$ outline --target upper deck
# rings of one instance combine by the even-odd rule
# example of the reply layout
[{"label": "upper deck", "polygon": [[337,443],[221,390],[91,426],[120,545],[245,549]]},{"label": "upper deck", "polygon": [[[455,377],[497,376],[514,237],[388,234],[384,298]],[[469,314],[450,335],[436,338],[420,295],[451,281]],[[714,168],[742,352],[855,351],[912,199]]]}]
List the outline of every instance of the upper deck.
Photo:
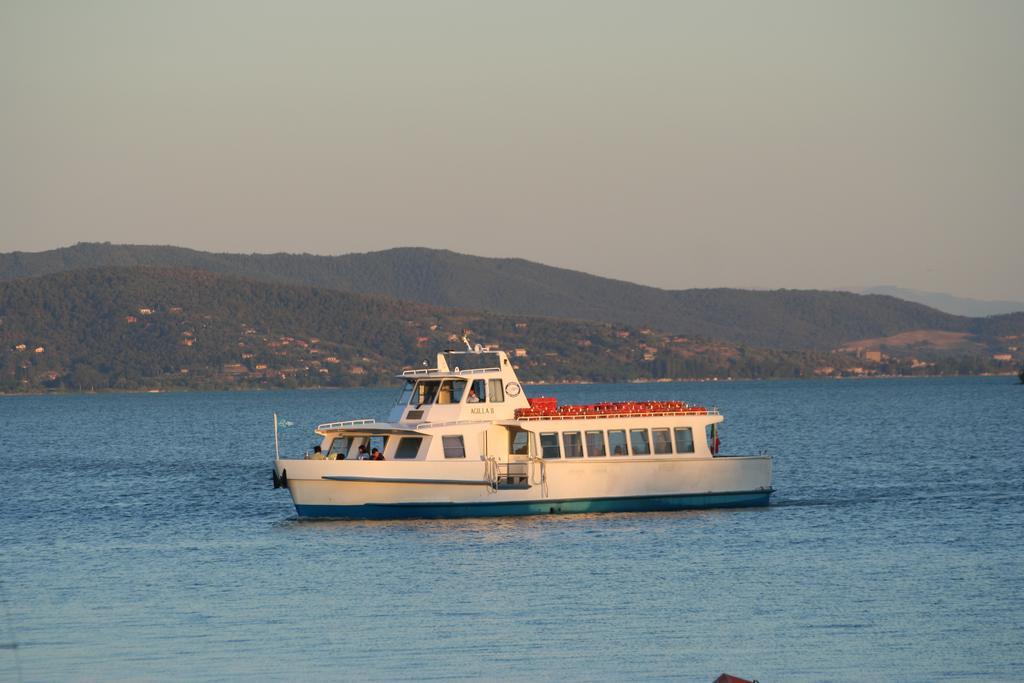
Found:
[{"label": "upper deck", "polygon": [[506,353],[477,346],[474,350],[464,351],[446,351],[438,353],[435,368],[406,369],[398,377],[405,380],[404,388],[388,415],[388,422],[408,426],[428,423],[472,421],[493,421],[513,418],[517,410],[530,407],[513,366]]}]

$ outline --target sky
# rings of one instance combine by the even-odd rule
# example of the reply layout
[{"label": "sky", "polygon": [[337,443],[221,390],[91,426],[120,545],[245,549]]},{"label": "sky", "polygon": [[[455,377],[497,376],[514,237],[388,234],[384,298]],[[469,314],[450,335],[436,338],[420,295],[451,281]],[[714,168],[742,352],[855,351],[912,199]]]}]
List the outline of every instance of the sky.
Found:
[{"label": "sky", "polygon": [[974,297],[1024,300],[1024,2],[995,0],[618,2],[541,0],[487,1],[135,0],[3,0],[0,11],[0,252],[46,250],[83,241],[175,245],[210,251],[339,254],[420,245],[491,257],[516,257],[661,287],[843,288],[886,284]]}]

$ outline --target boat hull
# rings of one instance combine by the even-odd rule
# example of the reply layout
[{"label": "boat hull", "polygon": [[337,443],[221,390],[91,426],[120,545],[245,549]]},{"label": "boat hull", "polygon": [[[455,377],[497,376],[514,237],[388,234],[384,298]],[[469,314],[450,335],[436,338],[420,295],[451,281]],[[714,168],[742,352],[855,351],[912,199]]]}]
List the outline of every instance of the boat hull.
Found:
[{"label": "boat hull", "polygon": [[735,492],[586,499],[515,501],[476,503],[408,503],[340,505],[295,504],[299,516],[305,518],[341,519],[400,519],[423,518],[427,519],[558,514],[671,511],[676,510],[767,506],[773,490],[762,490]]},{"label": "boat hull", "polygon": [[613,459],[602,462],[578,461],[530,462],[527,481],[516,487],[490,483],[483,463],[463,461],[437,464],[389,462],[276,461],[276,476],[285,477],[297,511],[300,517],[373,519],[384,518],[447,518],[451,517],[647,511],[768,505],[771,492],[771,460],[763,455],[734,457],[692,458]]}]

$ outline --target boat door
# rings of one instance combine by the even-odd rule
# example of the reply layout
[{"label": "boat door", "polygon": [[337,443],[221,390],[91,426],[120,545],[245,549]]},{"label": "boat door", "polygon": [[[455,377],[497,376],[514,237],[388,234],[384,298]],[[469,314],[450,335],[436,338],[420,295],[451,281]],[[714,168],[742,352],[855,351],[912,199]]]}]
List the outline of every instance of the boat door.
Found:
[{"label": "boat door", "polygon": [[494,444],[494,454],[498,461],[497,489],[530,489],[529,476],[529,455],[530,433],[517,427],[505,427],[501,426],[491,428],[488,432],[488,444]]}]

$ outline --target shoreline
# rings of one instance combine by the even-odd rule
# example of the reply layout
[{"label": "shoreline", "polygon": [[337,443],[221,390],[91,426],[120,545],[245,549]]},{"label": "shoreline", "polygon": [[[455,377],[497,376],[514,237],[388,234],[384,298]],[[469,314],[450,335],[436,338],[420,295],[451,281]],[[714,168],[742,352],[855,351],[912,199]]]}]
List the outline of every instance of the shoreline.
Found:
[{"label": "shoreline", "polygon": [[[954,374],[926,375],[905,375],[885,374],[853,376],[735,378],[731,377],[684,378],[637,378],[615,382],[602,382],[587,380],[533,380],[520,382],[525,386],[620,384],[636,385],[641,384],[720,383],[745,382],[816,381],[865,381],[885,379],[933,379],[967,377],[1018,377],[1017,370],[1003,373]],[[199,389],[187,387],[124,389],[107,389],[84,391],[57,389],[44,391],[0,392],[0,397],[37,396],[83,396],[116,394],[147,395],[194,393],[246,392],[292,391],[375,389],[395,389],[400,384],[378,384],[366,386],[311,386],[289,387],[223,387]]]}]

